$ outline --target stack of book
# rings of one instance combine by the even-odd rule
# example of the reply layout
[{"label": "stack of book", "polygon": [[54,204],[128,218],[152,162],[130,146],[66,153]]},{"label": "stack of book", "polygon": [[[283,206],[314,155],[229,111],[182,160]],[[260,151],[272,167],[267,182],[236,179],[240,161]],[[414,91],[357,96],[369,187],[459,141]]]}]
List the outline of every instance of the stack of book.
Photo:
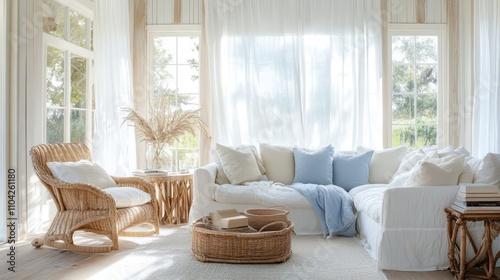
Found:
[{"label": "stack of book", "polygon": [[248,227],[248,217],[239,213],[236,209],[227,209],[223,210],[218,210],[210,213],[210,217],[214,226],[223,229],[231,229],[244,227]]},{"label": "stack of book", "polygon": [[132,172],[132,174],[138,176],[164,176],[168,175],[168,171],[164,170],[154,169],[137,169]]},{"label": "stack of book", "polygon": [[500,213],[500,187],[495,185],[485,184],[461,184],[456,198],[451,208],[459,212],[464,213]]}]

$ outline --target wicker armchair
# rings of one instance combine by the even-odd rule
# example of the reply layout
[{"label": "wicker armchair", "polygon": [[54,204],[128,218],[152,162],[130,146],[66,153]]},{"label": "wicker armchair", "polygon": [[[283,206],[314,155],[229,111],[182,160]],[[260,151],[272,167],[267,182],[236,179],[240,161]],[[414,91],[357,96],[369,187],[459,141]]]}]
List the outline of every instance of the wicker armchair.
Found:
[{"label": "wicker armchair", "polygon": [[[119,249],[118,240],[118,235],[125,236],[147,236],[159,233],[158,208],[154,186],[139,178],[133,177],[121,178],[111,176],[118,186],[135,187],[150,194],[151,201],[143,205],[125,208],[116,208],[115,202],[111,195],[107,194],[101,189],[92,185],[81,183],[67,183],[55,178],[48,167],[46,162],[75,162],[81,160],[93,161],[90,150],[84,144],[70,143],[61,143],[59,144],[43,144],[32,147],[30,152],[34,168],[36,173],[51,195],[57,207],[57,212],[49,229],[43,238],[34,239],[31,244],[38,248],[44,245],[67,250],[90,253],[99,252],[106,252]],[[105,235],[112,241],[112,245],[92,246],[82,246],[73,243],[73,233],[78,230],[87,231]],[[126,231],[126,229],[140,224],[149,224],[155,227],[145,231]]]}]

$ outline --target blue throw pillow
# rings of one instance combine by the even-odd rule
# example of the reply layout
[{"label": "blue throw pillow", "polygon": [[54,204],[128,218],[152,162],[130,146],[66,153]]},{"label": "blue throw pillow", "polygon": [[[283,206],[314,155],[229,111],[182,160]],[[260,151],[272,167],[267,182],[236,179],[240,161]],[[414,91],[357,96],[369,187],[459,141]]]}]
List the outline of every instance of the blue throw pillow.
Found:
[{"label": "blue throw pillow", "polygon": [[335,155],[333,162],[333,184],[343,188],[348,191],[357,186],[368,184],[369,176],[369,165],[374,151],[369,151],[362,154],[356,155],[345,155],[339,154]]},{"label": "blue throw pillow", "polygon": [[334,152],[333,146],[329,145],[325,147],[315,151],[310,152],[295,148],[293,149],[295,166],[295,173],[293,183],[329,185],[332,183],[332,164]]}]

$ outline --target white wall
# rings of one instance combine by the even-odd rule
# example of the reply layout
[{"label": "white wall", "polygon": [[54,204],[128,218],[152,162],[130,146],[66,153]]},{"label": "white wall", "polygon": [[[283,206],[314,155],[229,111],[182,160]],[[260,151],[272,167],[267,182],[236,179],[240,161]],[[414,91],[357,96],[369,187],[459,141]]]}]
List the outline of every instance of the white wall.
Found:
[{"label": "white wall", "polygon": [[[387,0],[388,18],[388,23],[421,23],[440,24],[447,23],[447,0]],[[423,9],[422,17],[424,18],[424,22],[418,22],[419,4],[421,4]]]},{"label": "white wall", "polygon": [[[203,0],[147,0],[147,25],[178,24],[201,24],[202,18],[202,4]],[[419,10],[417,6],[422,2],[424,23],[447,23],[447,0],[386,0],[387,4],[388,23],[418,23],[417,18],[417,14]],[[181,19],[179,23],[174,22],[175,4],[180,2],[181,8]]]},{"label": "white wall", "polygon": [[[202,4],[203,0],[147,0],[147,25],[183,24],[201,24],[202,18]],[[180,4],[180,22],[174,22],[175,6]]]}]

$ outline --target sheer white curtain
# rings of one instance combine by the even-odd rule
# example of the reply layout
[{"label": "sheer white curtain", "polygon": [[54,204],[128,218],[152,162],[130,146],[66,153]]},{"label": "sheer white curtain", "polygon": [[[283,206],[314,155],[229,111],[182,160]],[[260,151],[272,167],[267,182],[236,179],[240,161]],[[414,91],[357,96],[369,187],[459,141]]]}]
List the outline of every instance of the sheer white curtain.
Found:
[{"label": "sheer white curtain", "polygon": [[233,145],[242,143],[257,144],[263,142],[288,145],[292,144],[313,148],[329,144],[335,145],[336,149],[351,149],[359,144],[381,149],[383,140],[381,79],[382,75],[380,0],[272,0],[235,1],[231,0],[205,1],[205,17],[213,112],[213,141]]},{"label": "sheer white curtain", "polygon": [[474,135],[473,154],[480,157],[484,156],[488,152],[500,153],[500,56],[500,2],[496,0],[482,0],[480,1],[474,1],[475,39],[475,79],[474,114]]},{"label": "sheer white curtain", "polygon": [[112,175],[126,175],[131,169],[135,168],[135,135],[133,129],[125,124],[122,126],[124,114],[120,108],[125,107],[133,107],[132,96],[132,59],[131,54],[129,1],[117,0],[95,0],[95,8],[94,27],[95,81],[96,113],[95,117],[96,127],[93,142],[93,152],[94,160],[103,166]]}]

